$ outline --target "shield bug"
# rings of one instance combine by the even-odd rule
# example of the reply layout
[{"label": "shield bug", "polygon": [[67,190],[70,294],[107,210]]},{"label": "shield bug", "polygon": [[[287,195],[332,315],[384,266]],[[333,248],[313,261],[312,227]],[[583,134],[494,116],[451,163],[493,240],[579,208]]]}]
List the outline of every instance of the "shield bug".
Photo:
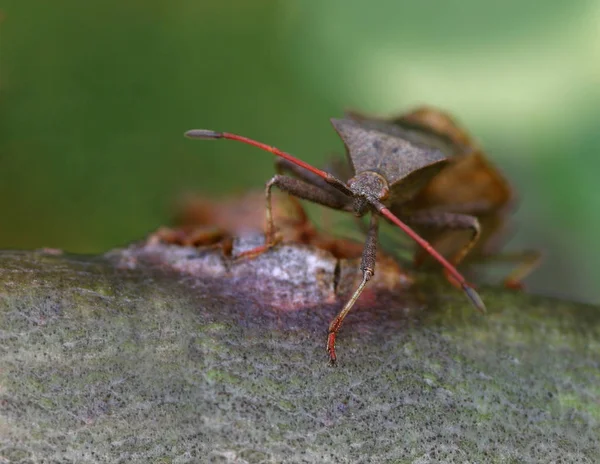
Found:
[{"label": "shield bug", "polygon": [[352,175],[346,182],[330,173],[316,168],[297,158],[279,149],[236,134],[199,129],[187,131],[186,137],[204,139],[228,139],[251,145],[271,153],[281,159],[277,164],[279,173],[266,183],[266,244],[253,252],[258,253],[267,249],[276,243],[271,201],[271,191],[274,186],[296,197],[310,201],[335,209],[353,213],[359,217],[370,214],[370,219],[360,267],[363,274],[362,280],[348,301],[329,325],[326,347],[333,365],[336,360],[335,341],[344,319],[352,308],[375,271],[379,218],[384,218],[401,229],[430,255],[441,264],[454,283],[462,288],[475,307],[485,313],[485,306],[477,292],[446,258],[406,223],[420,223],[421,212],[416,213],[406,207],[432,179],[448,165],[449,159],[439,148],[426,143],[418,137],[399,133],[396,125],[378,121],[358,121],[351,118],[331,119],[332,124],[344,143]]},{"label": "shield bug", "polygon": [[[456,266],[464,260],[468,263],[487,261],[513,262],[518,264],[504,279],[505,287],[520,288],[522,279],[536,267],[540,260],[540,253],[534,250],[526,250],[509,253],[500,251],[507,214],[515,203],[513,191],[504,176],[495,168],[475,141],[451,116],[439,110],[428,107],[422,107],[396,118],[377,118],[349,112],[349,117],[365,125],[373,127],[391,127],[399,137],[418,139],[431,146],[436,146],[448,156],[448,165],[435,176],[403,207],[411,210],[418,221],[412,223],[418,232]],[[414,260],[421,264],[426,258],[425,253],[419,252]]]}]

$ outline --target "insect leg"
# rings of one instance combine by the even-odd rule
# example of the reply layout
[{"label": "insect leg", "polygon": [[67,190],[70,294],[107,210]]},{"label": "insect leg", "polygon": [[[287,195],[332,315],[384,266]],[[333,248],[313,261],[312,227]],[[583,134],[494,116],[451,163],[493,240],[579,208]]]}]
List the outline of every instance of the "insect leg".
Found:
[{"label": "insect leg", "polygon": [[542,253],[536,250],[521,250],[514,252],[504,252],[485,254],[478,258],[478,261],[506,263],[516,263],[516,267],[504,278],[504,287],[512,289],[523,289],[522,280],[535,270],[542,258]]},{"label": "insect leg", "polygon": [[287,176],[281,175],[275,175],[271,180],[267,182],[265,190],[266,202],[266,240],[264,245],[244,252],[239,256],[256,256],[276,244],[275,229],[272,211],[272,188],[275,186],[287,193],[298,198],[314,202],[333,209],[344,210],[350,205],[350,199],[341,195],[335,195],[328,191],[302,180]]},{"label": "insect leg", "polygon": [[[435,211],[421,211],[410,216],[409,222],[418,227],[434,228],[441,232],[449,230],[471,230],[471,236],[468,241],[461,246],[453,255],[449,260],[455,266],[460,263],[478,241],[481,234],[480,226],[477,217],[465,214]],[[415,260],[418,262],[423,260],[423,254],[419,253]],[[448,276],[450,281],[454,281]]]},{"label": "insect leg", "polygon": [[[275,168],[278,175],[290,174],[291,176],[304,181],[314,186],[330,192],[334,196],[338,197],[342,203],[346,200],[346,196],[328,183],[322,178],[307,170],[283,158],[275,158]],[[300,203],[295,197],[294,200],[294,205],[300,218],[302,223],[306,223],[308,219],[304,210]]]},{"label": "insect leg", "polygon": [[335,344],[336,336],[339,331],[344,319],[352,308],[368,282],[374,274],[375,270],[378,229],[378,215],[372,214],[369,228],[362,256],[361,264],[360,268],[363,273],[363,279],[359,286],[355,291],[350,299],[329,325],[327,344],[327,350],[330,356],[330,363],[335,365],[336,359]]}]

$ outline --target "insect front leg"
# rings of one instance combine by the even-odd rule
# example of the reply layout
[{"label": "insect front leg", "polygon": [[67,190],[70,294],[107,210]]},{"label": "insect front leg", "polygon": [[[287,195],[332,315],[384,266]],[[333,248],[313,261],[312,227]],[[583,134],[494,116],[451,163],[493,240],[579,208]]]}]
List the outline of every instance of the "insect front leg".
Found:
[{"label": "insect front leg", "polygon": [[327,344],[327,350],[330,356],[330,363],[335,364],[336,360],[335,343],[337,334],[340,329],[344,319],[352,308],[368,282],[374,274],[375,270],[378,232],[378,215],[372,214],[365,244],[362,255],[360,270],[364,273],[362,281],[349,300],[338,314],[332,321],[329,326]]},{"label": "insect front leg", "polygon": [[[455,266],[460,263],[478,241],[481,234],[480,224],[477,217],[471,215],[447,212],[433,211],[420,211],[410,216],[409,222],[419,228],[428,228],[433,229],[439,232],[431,241],[434,247],[444,231],[457,230],[471,230],[471,235],[466,243],[462,243],[449,259],[450,262]],[[420,251],[414,260],[419,263],[424,259],[425,255]],[[446,273],[448,280],[454,284],[454,279]],[[453,249],[458,247],[454,246]]]},{"label": "insect front leg", "polygon": [[[329,184],[322,178],[307,170],[283,158],[276,158],[275,163],[276,172],[281,175],[288,174],[307,183],[331,193],[331,195],[339,199],[340,204],[346,202],[347,197]],[[307,223],[308,219],[303,207],[297,199],[299,197],[292,197],[294,205],[301,223]]]},{"label": "insect front leg", "polygon": [[265,251],[275,245],[277,241],[275,231],[274,221],[272,211],[272,188],[277,187],[281,190],[293,196],[339,210],[348,210],[350,206],[350,199],[342,195],[336,194],[302,180],[283,175],[275,175],[272,179],[267,182],[265,190],[266,204],[266,228],[265,233],[266,237],[264,245],[241,253],[240,257],[255,256]]}]

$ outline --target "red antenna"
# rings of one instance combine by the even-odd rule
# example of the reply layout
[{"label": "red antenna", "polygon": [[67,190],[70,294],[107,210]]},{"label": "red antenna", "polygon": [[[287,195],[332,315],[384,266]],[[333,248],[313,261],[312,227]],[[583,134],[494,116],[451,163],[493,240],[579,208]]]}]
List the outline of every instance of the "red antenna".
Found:
[{"label": "red antenna", "polygon": [[400,228],[411,238],[415,241],[443,266],[461,286],[473,304],[480,312],[485,313],[485,306],[478,294],[474,289],[450,262],[449,262],[424,239],[411,228],[402,221],[389,210],[381,205],[379,212],[385,217]]},{"label": "red antenna", "polygon": [[209,139],[226,139],[238,141],[264,150],[289,161],[325,179],[331,176],[326,172],[318,169],[295,157],[274,147],[268,145],[239,135],[225,132],[219,132],[208,130],[200,130],[195,130],[186,131],[185,136],[190,138]]}]

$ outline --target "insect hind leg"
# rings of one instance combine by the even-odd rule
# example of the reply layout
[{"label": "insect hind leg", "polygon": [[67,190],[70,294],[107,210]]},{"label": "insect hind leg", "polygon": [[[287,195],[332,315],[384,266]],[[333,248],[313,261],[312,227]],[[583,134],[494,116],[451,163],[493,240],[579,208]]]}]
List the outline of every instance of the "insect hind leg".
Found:
[{"label": "insect hind leg", "polygon": [[[434,229],[440,233],[451,230],[471,230],[471,235],[468,240],[464,243],[454,253],[449,260],[454,266],[458,265],[465,257],[479,240],[481,233],[481,229],[477,217],[467,214],[433,211],[424,211],[413,214],[408,221],[418,227],[422,227]],[[425,256],[422,252],[415,257],[415,261],[417,265],[421,263]],[[453,278],[446,273],[448,280],[456,286]],[[431,242],[435,245],[435,239]]]}]

